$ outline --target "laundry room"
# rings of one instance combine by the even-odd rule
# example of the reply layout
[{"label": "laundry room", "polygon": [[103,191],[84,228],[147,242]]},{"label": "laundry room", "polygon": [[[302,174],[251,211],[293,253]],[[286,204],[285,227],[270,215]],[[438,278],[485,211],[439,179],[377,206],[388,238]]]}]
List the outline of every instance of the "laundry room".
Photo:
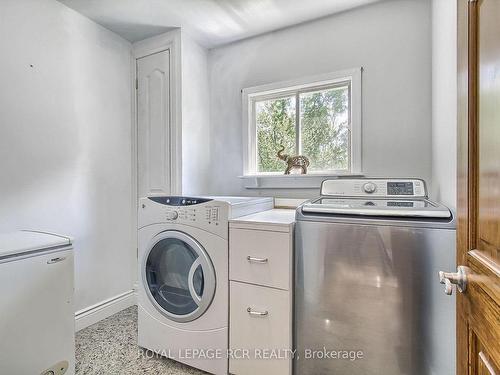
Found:
[{"label": "laundry room", "polygon": [[500,0],[17,0],[0,0],[0,286],[0,375],[168,374],[301,375],[467,375],[500,374],[500,74]]}]

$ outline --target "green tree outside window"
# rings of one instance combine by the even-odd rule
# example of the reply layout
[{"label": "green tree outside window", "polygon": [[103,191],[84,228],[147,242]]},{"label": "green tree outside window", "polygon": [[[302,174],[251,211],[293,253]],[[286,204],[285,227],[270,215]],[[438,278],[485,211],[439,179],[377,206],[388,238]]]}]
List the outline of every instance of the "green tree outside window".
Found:
[{"label": "green tree outside window", "polygon": [[[286,165],[275,156],[281,145],[285,147],[284,153],[291,155],[296,155],[300,154],[308,157],[311,163],[309,169],[314,172],[348,170],[349,166],[349,85],[315,91],[298,93],[294,95],[268,100],[256,101],[255,105],[257,136],[257,146],[258,172],[269,172],[282,173]],[[297,114],[299,110],[299,127],[296,122]],[[300,108],[296,108],[297,99],[297,95]]]}]

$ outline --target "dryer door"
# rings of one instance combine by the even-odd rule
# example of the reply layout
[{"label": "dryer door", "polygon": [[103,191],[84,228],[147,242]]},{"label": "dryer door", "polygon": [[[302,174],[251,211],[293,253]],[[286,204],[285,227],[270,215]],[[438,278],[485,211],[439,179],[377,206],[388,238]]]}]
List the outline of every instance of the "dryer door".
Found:
[{"label": "dryer door", "polygon": [[143,279],[147,294],[155,306],[163,315],[176,322],[188,322],[197,319],[208,309],[214,297],[216,285],[215,269],[207,253],[195,239],[182,232],[172,230],[163,232],[155,237],[146,256],[143,266]]}]

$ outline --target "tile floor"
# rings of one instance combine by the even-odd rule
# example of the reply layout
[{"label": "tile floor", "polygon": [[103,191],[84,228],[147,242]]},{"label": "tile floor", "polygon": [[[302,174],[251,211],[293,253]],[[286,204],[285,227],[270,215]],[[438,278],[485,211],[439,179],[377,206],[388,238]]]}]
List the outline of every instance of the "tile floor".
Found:
[{"label": "tile floor", "polygon": [[206,373],[162,357],[151,356],[152,352],[148,352],[149,357],[144,356],[145,350],[137,346],[137,307],[133,306],[76,333],[76,375],[134,375],[138,374],[157,375],[201,375]]}]

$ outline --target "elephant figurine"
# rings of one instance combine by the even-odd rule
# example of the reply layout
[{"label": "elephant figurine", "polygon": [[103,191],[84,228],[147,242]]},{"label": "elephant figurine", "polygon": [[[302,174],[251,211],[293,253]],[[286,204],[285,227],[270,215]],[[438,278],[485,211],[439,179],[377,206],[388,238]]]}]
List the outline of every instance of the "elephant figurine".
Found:
[{"label": "elephant figurine", "polygon": [[281,145],[281,149],[278,151],[277,156],[279,159],[284,161],[287,163],[287,167],[284,173],[286,175],[290,174],[293,169],[300,168],[301,170],[301,174],[307,174],[307,167],[309,166],[310,162],[308,158],[300,155],[296,156],[290,156],[286,154],[283,154],[285,147]]}]

